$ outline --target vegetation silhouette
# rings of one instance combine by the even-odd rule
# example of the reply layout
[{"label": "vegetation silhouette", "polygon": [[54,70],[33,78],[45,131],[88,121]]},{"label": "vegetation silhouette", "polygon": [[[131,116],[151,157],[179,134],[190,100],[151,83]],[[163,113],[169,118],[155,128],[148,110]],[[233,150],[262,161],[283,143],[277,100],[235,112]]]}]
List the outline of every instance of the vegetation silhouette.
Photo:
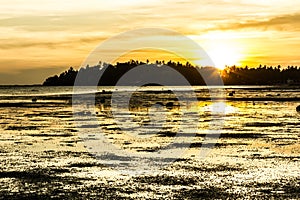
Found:
[{"label": "vegetation silhouette", "polygon": [[[172,68],[178,72],[192,85],[206,85],[204,80],[201,74],[207,77],[214,77],[215,72],[220,75],[225,85],[266,85],[289,84],[300,84],[300,67],[294,66],[289,66],[284,68],[279,65],[276,67],[268,66],[270,67],[260,65],[257,67],[252,67],[244,66],[246,67],[226,66],[224,70],[219,70],[213,67],[203,67],[193,66],[188,62],[184,64],[183,63],[170,61],[169,62],[161,61],[157,61],[154,63],[149,63],[149,60],[145,63],[140,61],[131,60],[123,63],[118,62],[114,65],[106,63],[99,62],[99,64],[91,67],[88,64],[86,67],[76,71],[72,66],[66,71],[58,75],[53,76],[46,79],[43,84],[45,86],[73,86],[77,75],[80,74],[81,78],[81,81],[77,82],[78,85],[95,85],[96,82],[100,86],[114,86],[122,76],[132,69],[141,65],[149,69],[159,69],[161,78],[169,79],[170,85],[178,85],[177,81],[172,79],[172,75],[167,69]],[[135,85],[137,82],[128,82],[127,85]],[[143,79],[143,74],[141,74],[139,79]],[[99,76],[103,73],[101,77]]]},{"label": "vegetation silhouette", "polygon": [[230,66],[232,67],[227,67],[221,72],[221,76],[223,80],[225,85],[266,85],[289,84],[300,84],[300,67],[294,66],[290,66],[283,68],[279,65],[276,67],[268,66],[270,67],[260,65],[255,68],[249,68],[248,66],[242,67]]}]

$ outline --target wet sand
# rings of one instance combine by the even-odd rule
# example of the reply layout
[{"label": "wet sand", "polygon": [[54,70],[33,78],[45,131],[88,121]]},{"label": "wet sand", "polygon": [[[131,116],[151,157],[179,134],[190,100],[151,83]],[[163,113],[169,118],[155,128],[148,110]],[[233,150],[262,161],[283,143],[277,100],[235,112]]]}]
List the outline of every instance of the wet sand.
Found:
[{"label": "wet sand", "polygon": [[[197,151],[210,145],[203,142],[208,127],[211,120],[211,114],[207,108],[211,105],[211,101],[201,101],[191,105],[200,116],[199,121],[199,130],[191,144],[189,153],[166,166],[155,170],[148,169],[142,173],[121,173],[113,167],[104,163],[85,148],[85,144],[79,133],[87,127],[76,127],[74,121],[73,110],[68,97],[56,98],[59,102],[40,102],[43,106],[29,102],[25,105],[9,105],[0,107],[0,125],[1,129],[0,144],[0,199],[159,199],[226,199],[230,198],[243,199],[268,199],[273,198],[286,199],[298,199],[300,184],[300,145],[299,140],[300,116],[295,110],[296,105],[300,105],[299,101],[287,101],[265,100],[255,102],[246,100],[227,100],[225,121],[220,137],[211,153],[204,159],[200,159],[195,156]],[[144,124],[150,123],[146,116],[147,104],[151,105],[151,101],[161,102],[164,107],[169,102],[173,102],[173,106],[167,110],[168,114],[166,127],[157,134],[153,135],[151,144],[137,142],[126,137],[111,118],[109,98],[109,94],[105,93],[99,96],[96,106],[96,127],[102,127],[103,132],[111,142],[127,150],[153,152],[159,147],[173,140],[176,135],[176,129],[180,116],[175,98],[167,93],[161,94],[154,98],[152,93],[148,93],[142,99],[146,100],[146,106],[135,100],[130,108],[137,122]],[[180,143],[172,145],[177,148],[184,144]],[[129,119],[124,112],[124,122]],[[248,94],[249,98],[257,94]],[[267,92],[259,95],[266,96]]]}]

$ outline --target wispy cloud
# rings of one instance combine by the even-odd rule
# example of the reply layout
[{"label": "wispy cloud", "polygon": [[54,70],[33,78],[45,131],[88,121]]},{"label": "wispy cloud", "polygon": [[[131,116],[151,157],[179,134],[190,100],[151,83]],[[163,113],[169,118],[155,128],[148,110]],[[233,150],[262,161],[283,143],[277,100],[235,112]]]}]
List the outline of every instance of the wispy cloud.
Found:
[{"label": "wispy cloud", "polygon": [[106,37],[91,36],[87,36],[85,37],[73,37],[67,38],[63,40],[57,40],[53,41],[53,40],[49,41],[43,40],[37,40],[25,38],[18,38],[13,41],[11,40],[0,40],[1,44],[0,49],[8,50],[12,49],[31,48],[36,47],[53,49],[58,48],[75,48],[73,47],[79,44],[83,45],[97,42],[98,43],[108,38]]},{"label": "wispy cloud", "polygon": [[221,30],[225,30],[246,29],[255,29],[260,28],[263,30],[268,30],[291,31],[300,31],[300,13],[297,13],[293,14],[285,15],[281,16],[277,16],[269,19],[258,20],[260,19],[254,20],[252,20],[244,22],[229,24],[223,25],[216,28],[216,29]]}]

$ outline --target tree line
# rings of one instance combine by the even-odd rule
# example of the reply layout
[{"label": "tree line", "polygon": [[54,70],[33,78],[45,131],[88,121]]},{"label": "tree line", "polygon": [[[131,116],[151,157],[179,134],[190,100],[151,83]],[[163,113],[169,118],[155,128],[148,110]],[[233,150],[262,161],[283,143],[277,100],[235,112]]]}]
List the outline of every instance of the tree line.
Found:
[{"label": "tree line", "polygon": [[[143,71],[160,71],[156,74],[147,74],[150,76],[159,76],[155,78],[167,80],[168,85],[175,85],[182,84],[175,79],[174,80],[173,75],[169,69],[173,69],[181,75],[192,85],[205,85],[209,79],[213,79],[217,77],[221,77],[225,85],[264,85],[285,84],[289,83],[292,84],[296,84],[300,83],[300,68],[296,66],[281,67],[280,65],[275,67],[271,66],[261,65],[257,67],[252,67],[244,66],[246,67],[227,66],[222,71],[212,67],[202,67],[194,66],[188,62],[187,63],[158,61],[150,64],[148,60],[145,62],[132,60],[130,61],[121,63],[111,64],[99,62],[99,64],[94,66],[88,66],[76,70],[72,67],[60,74],[47,78],[42,85],[49,86],[73,86],[75,82],[77,75],[80,75],[80,80],[77,79],[77,85],[95,85],[95,83],[100,86],[115,86],[122,76],[138,66],[142,66],[146,69]],[[135,85],[140,80],[136,79],[131,82],[127,82],[128,85]],[[145,75],[141,74],[139,77],[141,82]]]},{"label": "tree line", "polygon": [[255,68],[249,68],[248,66],[242,67],[230,66],[232,67],[226,67],[221,73],[222,79],[226,85],[264,85],[285,84],[300,84],[300,67],[294,66],[288,66],[284,68],[279,65],[276,67],[268,66],[270,67],[260,65]]}]

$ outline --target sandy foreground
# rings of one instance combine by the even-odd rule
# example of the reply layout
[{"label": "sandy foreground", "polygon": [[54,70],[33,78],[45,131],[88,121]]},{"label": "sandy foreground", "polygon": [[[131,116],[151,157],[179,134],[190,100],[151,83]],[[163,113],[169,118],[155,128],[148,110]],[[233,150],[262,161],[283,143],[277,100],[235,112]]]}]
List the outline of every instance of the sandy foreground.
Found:
[{"label": "sandy foreground", "polygon": [[[151,163],[145,163],[144,169],[140,171],[130,167],[137,160],[131,157],[115,157],[116,162],[120,160],[128,166],[121,168],[113,164],[108,164],[100,157],[96,157],[87,147],[81,135],[87,127],[76,127],[71,104],[45,104],[41,106],[32,105],[13,107],[6,106],[1,107],[0,122],[1,126],[0,145],[0,198],[5,199],[103,199],[176,199],[229,199],[279,198],[298,199],[300,192],[300,149],[299,138],[300,116],[295,110],[296,102],[270,102],[226,101],[226,118],[219,138],[213,149],[207,157],[203,159],[197,157],[198,151],[206,147],[204,130],[210,125],[209,116],[204,109],[211,104],[206,102],[193,105],[201,108],[199,122],[199,132],[195,135],[187,153],[175,159],[162,167],[151,167]],[[96,120],[95,125],[100,128],[111,143],[127,150],[152,153],[160,146],[172,142],[176,134],[176,129],[180,116],[179,112],[175,105],[168,110],[167,125],[162,131],[152,137],[151,141],[141,143],[127,138],[111,119],[105,100],[97,106]],[[143,106],[138,108],[133,105],[132,112],[136,114],[134,120],[143,123],[149,123]],[[188,121],[182,124],[187,127],[191,126]],[[177,144],[173,148],[180,148],[182,144]],[[124,115],[124,124],[129,117]],[[158,116],[160,111],[155,109]]]}]

